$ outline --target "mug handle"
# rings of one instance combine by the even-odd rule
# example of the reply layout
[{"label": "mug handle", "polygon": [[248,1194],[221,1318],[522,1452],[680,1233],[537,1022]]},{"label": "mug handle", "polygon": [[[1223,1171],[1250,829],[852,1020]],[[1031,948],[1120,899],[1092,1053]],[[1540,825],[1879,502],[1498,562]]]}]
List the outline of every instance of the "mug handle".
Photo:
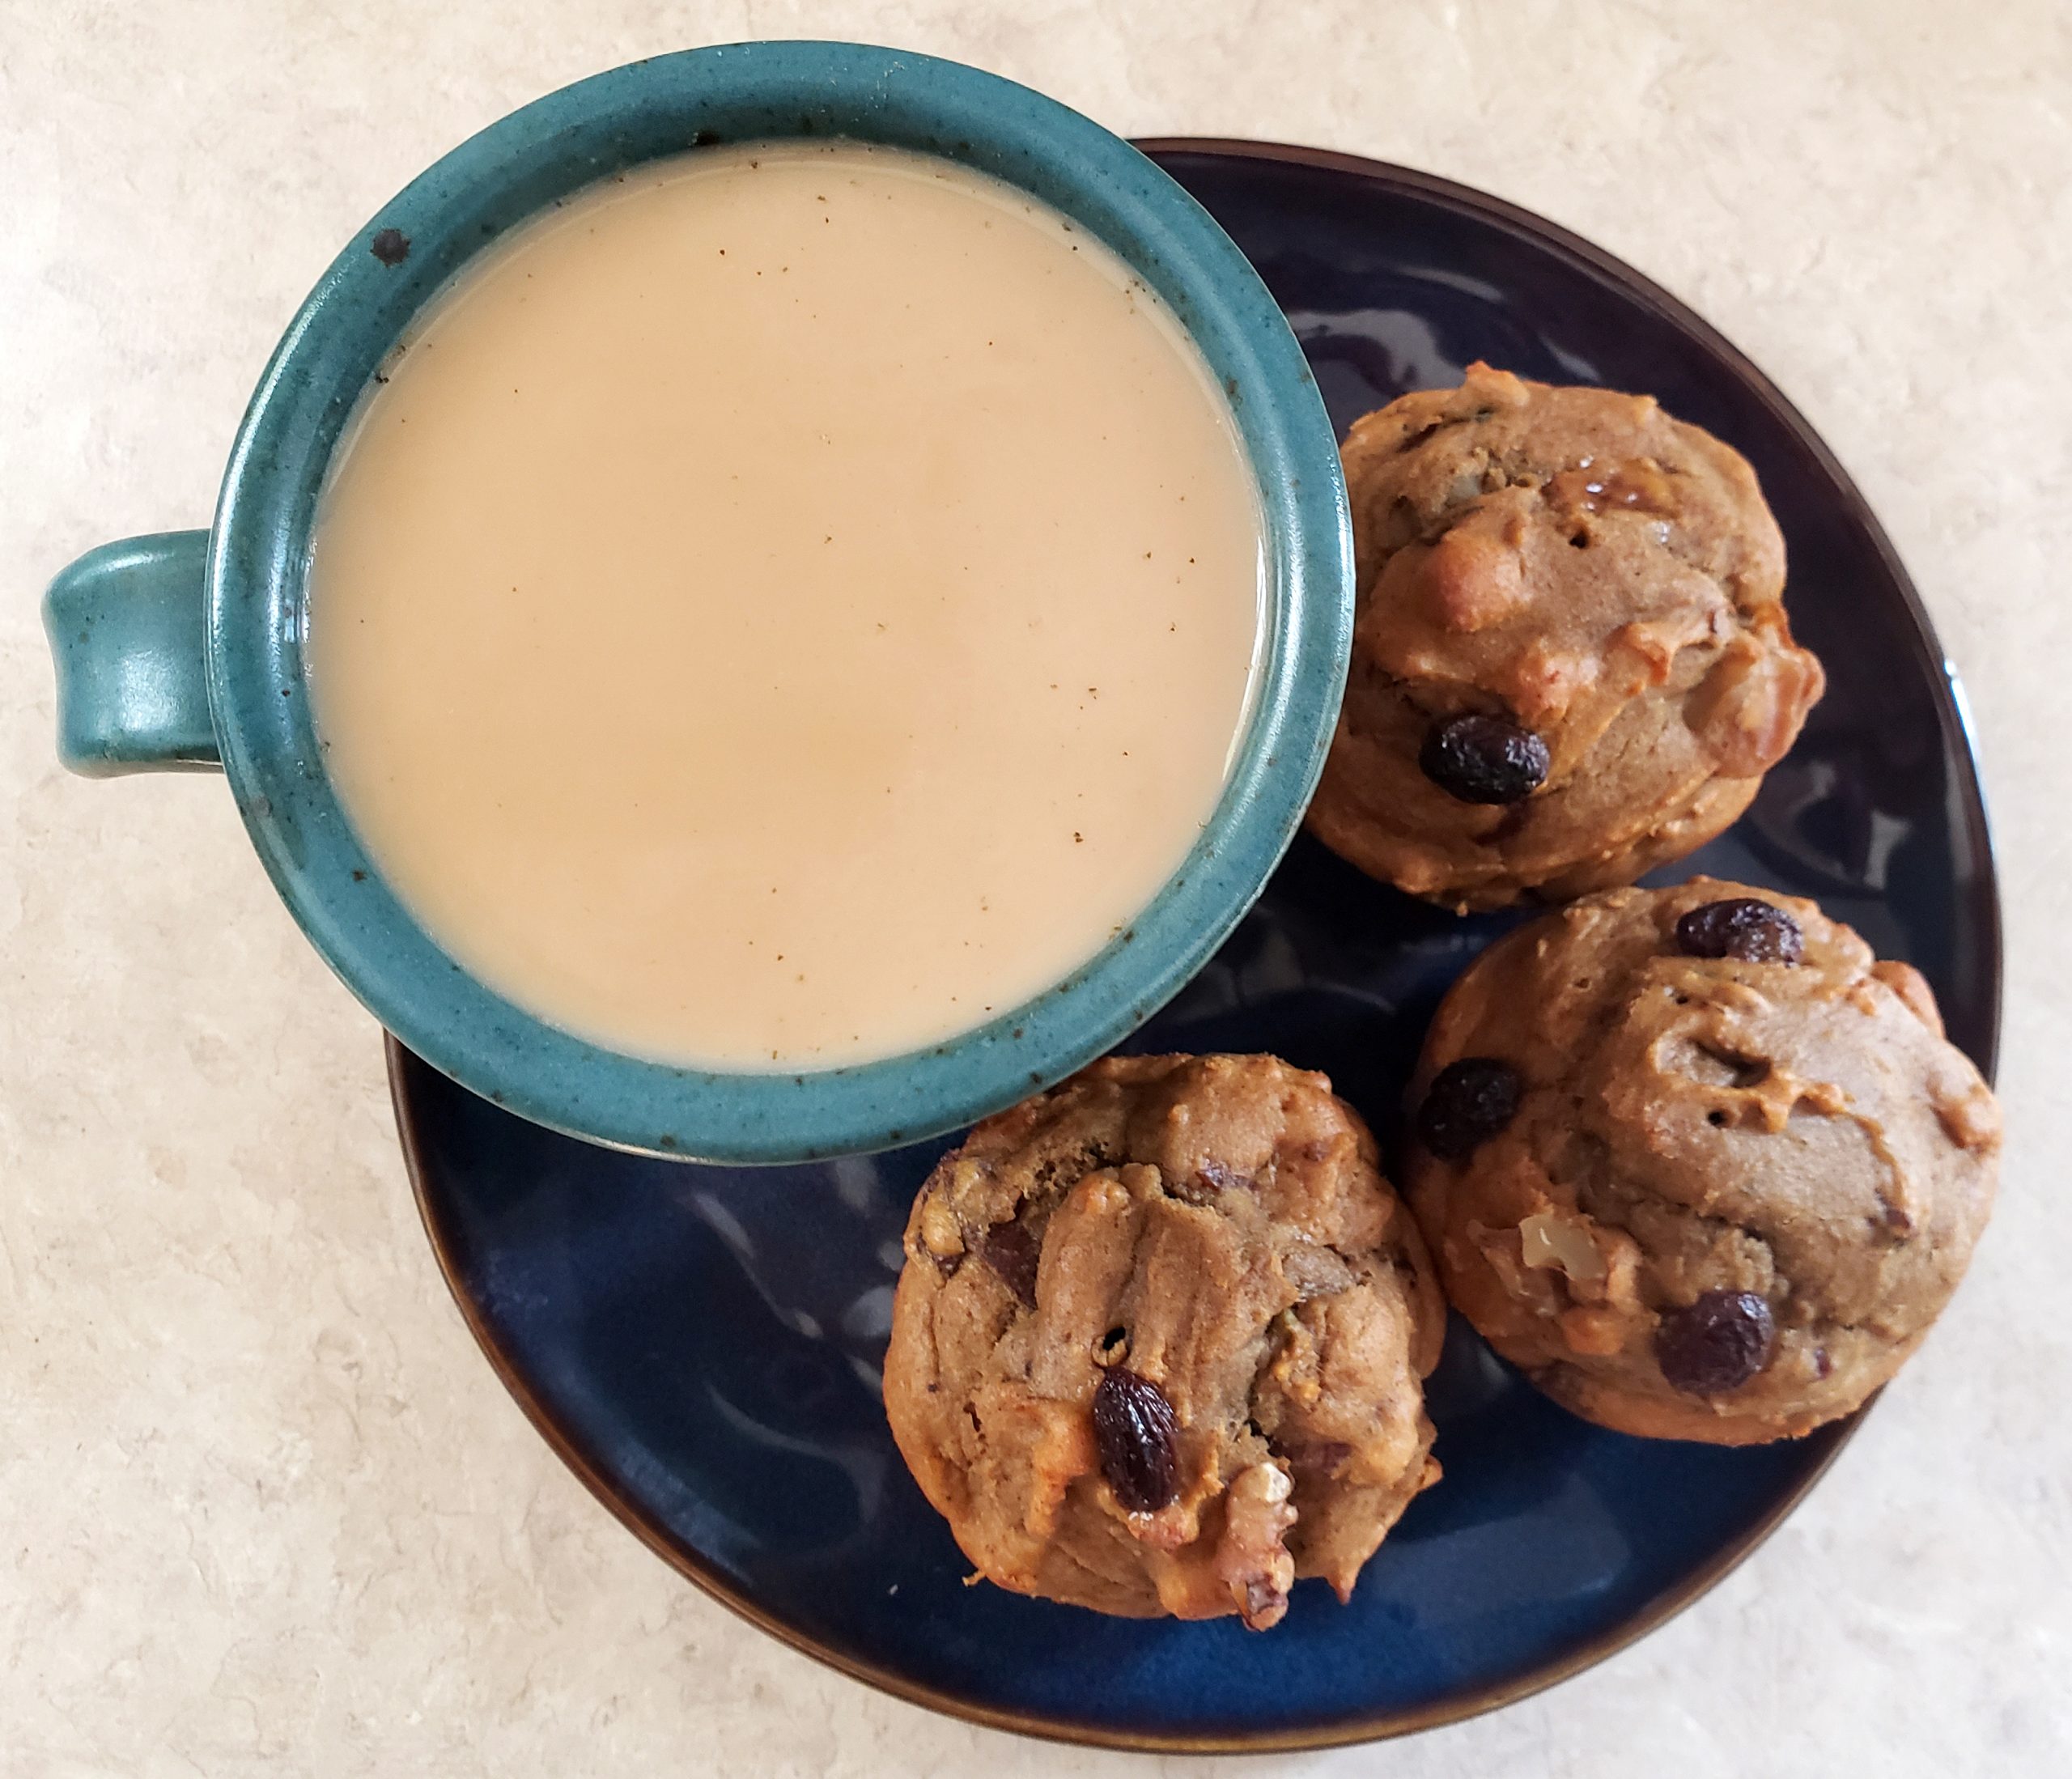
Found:
[{"label": "mug handle", "polygon": [[100,777],[138,772],[219,769],[220,756],[207,693],[206,609],[208,532],[186,531],[149,534],[112,542],[87,552],[57,575],[46,592],[42,610],[57,673],[57,751],[64,766],[83,775]]}]

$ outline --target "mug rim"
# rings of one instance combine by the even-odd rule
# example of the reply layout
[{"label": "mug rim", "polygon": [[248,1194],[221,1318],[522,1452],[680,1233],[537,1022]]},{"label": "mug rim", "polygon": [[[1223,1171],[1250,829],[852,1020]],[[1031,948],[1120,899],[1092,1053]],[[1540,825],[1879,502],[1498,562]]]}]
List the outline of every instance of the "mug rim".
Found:
[{"label": "mug rim", "polygon": [[[414,179],[349,241],[297,312],[254,393],[229,461],[209,550],[209,692],[229,785],[256,849],[297,922],[334,972],[405,1045],[470,1089],[539,1123],[612,1146],[677,1158],[741,1163],[800,1161],[915,1142],[961,1127],[1047,1085],[1111,1047],[1191,979],[1252,903],[1297,829],[1329,746],[1346,673],[1352,609],[1352,535],[1334,429],[1292,329],[1248,260],[1189,193],[1127,142],[1055,100],[966,65],[872,45],[795,40],[692,49],[612,69],[542,96],[473,134]],[[304,676],[307,575],[316,501],[343,427],[399,335],[465,266],[510,228],[624,168],[716,142],[830,138],[915,148],[1004,179],[1093,230],[1167,299],[1225,386],[1260,501],[1267,583],[1254,693],[1221,795],[1195,846],[1135,919],[1080,968],[1030,1000],[944,1042],[875,1060],[817,1069],[714,1070],[622,1053],[554,1025],[495,991],[442,949],[391,890],[354,832],[324,768]]]}]

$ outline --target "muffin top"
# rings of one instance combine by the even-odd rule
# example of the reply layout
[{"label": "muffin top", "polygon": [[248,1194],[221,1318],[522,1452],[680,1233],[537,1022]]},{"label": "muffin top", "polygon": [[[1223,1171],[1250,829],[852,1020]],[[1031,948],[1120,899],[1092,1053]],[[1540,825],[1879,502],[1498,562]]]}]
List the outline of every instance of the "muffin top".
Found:
[{"label": "muffin top", "polygon": [[1747,461],[1715,437],[1667,415],[1651,397],[1530,383],[1477,363],[1456,389],[1409,393],[1356,423],[1342,448],[1357,546],[1358,604],[1351,677],[1334,748],[1310,819],[1318,836],[1363,868],[1412,893],[1465,907],[1561,898],[1624,881],[1712,837],[1744,809],[1764,771],[1788,749],[1824,683],[1818,661],[1793,643],[1782,603],[1783,541]]},{"label": "muffin top", "polygon": [[1420,1380],[1437,1361],[1445,1311],[1414,1222],[1381,1175],[1373,1137],[1323,1078],[1264,1055],[1112,1057],[981,1125],[933,1171],[913,1208],[885,1374],[887,1412],[907,1464],[982,1573],[1007,1588],[1130,1616],[1238,1614],[1255,1629],[1278,1622],[1295,1576],[1324,1576],[1344,1598],[1362,1565],[1416,1492],[1435,1475]]},{"label": "muffin top", "polygon": [[1928,986],[1909,965],[1877,960],[1858,935],[1807,902],[1702,877],[1671,890],[1611,891],[1545,916],[1496,944],[1462,977],[1438,1013],[1412,1086],[1408,1188],[1451,1300],[1502,1355],[1587,1419],[1637,1433],[1739,1444],[1798,1433],[1853,1409],[1899,1368],[1951,1297],[1992,1207],[2001,1132],[1995,1100],[1971,1063],[1946,1039]]}]

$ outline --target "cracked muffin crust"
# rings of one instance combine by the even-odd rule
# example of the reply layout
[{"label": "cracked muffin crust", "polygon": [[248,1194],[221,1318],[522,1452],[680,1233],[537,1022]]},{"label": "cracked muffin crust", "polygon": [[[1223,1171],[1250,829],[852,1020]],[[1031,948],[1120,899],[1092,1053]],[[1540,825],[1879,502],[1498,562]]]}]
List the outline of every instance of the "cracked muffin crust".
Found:
[{"label": "cracked muffin crust", "polygon": [[1258,1055],[1109,1058],[981,1125],[931,1174],[910,1216],[884,1383],[890,1423],[911,1471],[980,1573],[1002,1587],[1127,1616],[1238,1615],[1254,1629],[1278,1623],[1296,1577],[1322,1576],[1347,1599],[1361,1567],[1417,1492],[1437,1477],[1420,1382],[1438,1360],[1445,1309],[1414,1221],[1381,1174],[1374,1140],[1324,1077]]},{"label": "cracked muffin crust", "polygon": [[1992,1207],[2001,1132],[1996,1101],[1970,1062],[1946,1039],[1930,991],[1911,966],[1879,960],[1853,932],[1804,901],[1702,877],[1667,890],[1620,890],[1582,900],[1506,936],[1469,968],[1441,1006],[1412,1081],[1404,1178],[1450,1299],[1503,1357],[1584,1418],[1632,1433],[1737,1445],[1797,1435],[1855,1409],[1910,1357],[1954,1292]]},{"label": "cracked muffin crust", "polygon": [[1824,685],[1819,662],[1793,643],[1783,606],[1784,543],[1747,462],[1709,433],[1669,418],[1650,397],[1531,383],[1476,363],[1456,389],[1409,393],[1355,423],[1342,449],[1355,534],[1358,599],[1350,677],[1333,747],[1308,822],[1320,839],[1370,875],[1462,911],[1565,898],[1633,880],[1713,838],[1747,808],[1767,770],[1788,750]]}]

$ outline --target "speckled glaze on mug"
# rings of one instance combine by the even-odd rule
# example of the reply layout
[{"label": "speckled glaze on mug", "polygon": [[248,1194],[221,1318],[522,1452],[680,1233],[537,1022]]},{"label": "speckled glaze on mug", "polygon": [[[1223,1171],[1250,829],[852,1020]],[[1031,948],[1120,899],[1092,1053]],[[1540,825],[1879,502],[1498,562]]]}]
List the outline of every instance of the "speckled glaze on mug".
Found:
[{"label": "speckled glaze on mug", "polygon": [[[1349,527],[1332,426],[1289,325],[1245,257],[1191,196],[1132,147],[1080,115],[1022,87],[952,62],[854,45],[786,42],[695,49],[618,68],[546,96],[466,141],[386,204],[329,268],[287,331],[243,420],[212,530],[131,539],[88,554],[57,577],[45,609],[58,673],[60,754],[87,774],[222,766],[255,845],[286,902],[319,952],[384,1025],[444,1073],[528,1119],[595,1141],[660,1155],[737,1162],[796,1161],[909,1142],[966,1123],[1068,1073],[1139,1025],[1194,975],[1253,902],[1293,835],[1327,749],[1344,677],[1353,593]],[[1255,696],[1221,801],[1198,843],[1152,903],[1093,960],[1037,998],[950,1042],[865,1065],[800,1073],[725,1073],[625,1056],[553,1026],[483,986],[440,949],[399,902],[352,832],[325,770],[304,678],[304,579],[317,495],[341,431],[367,380],[421,308],[493,240],[558,200],[627,166],[718,142],[839,136],[938,154],[1020,186],[1100,236],[1172,305],[1228,392],[1261,496],[1267,570]]]}]

